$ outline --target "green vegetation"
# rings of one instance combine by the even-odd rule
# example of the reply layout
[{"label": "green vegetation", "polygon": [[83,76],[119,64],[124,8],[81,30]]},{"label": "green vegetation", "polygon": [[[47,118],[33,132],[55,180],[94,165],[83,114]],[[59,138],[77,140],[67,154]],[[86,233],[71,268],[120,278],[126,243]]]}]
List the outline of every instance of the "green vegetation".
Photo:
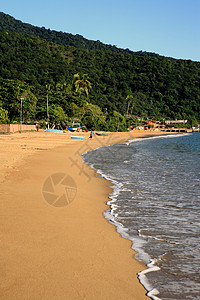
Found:
[{"label": "green vegetation", "polygon": [[[67,45],[75,47],[75,48],[93,50],[106,50],[118,53],[133,53],[128,49],[120,49],[115,46],[103,44],[102,42],[89,40],[78,34],[75,35],[71,34],[48,29],[42,27],[42,28],[25,23],[24,23],[19,20],[17,20],[9,15],[0,12],[0,30],[4,30],[8,31],[17,32],[23,34],[33,35],[50,42],[61,45]],[[140,51],[138,54],[142,56],[145,52]],[[154,56],[154,53],[147,53],[145,54]]]},{"label": "green vegetation", "polygon": [[126,130],[131,121],[125,118],[123,114],[130,113],[145,118],[149,117],[157,120],[168,119],[188,119],[195,123],[200,117],[200,63],[187,60],[178,60],[144,52],[132,52],[128,49],[124,50],[110,45],[105,45],[97,41],[89,41],[78,35],[73,35],[49,30],[26,24],[0,12],[0,121],[18,121],[20,117],[20,98],[22,94],[27,93],[23,103],[23,121],[46,121],[63,123],[78,120],[88,127],[93,126],[97,129],[112,130]]},{"label": "green vegetation", "polygon": [[[33,93],[31,91],[30,87],[26,84],[17,80],[3,80],[2,82],[1,80],[0,91],[0,107],[2,107],[6,112],[7,120],[14,121],[20,121],[21,103],[22,100],[23,102],[23,108],[24,114],[23,112],[24,117],[23,121],[26,122],[30,122],[35,117],[36,113],[36,107],[37,99]],[[25,95],[24,96],[23,100],[20,99],[23,95]]]},{"label": "green vegetation", "polygon": [[6,110],[1,107],[0,108],[0,124],[6,124],[9,120],[7,115],[8,113]]}]

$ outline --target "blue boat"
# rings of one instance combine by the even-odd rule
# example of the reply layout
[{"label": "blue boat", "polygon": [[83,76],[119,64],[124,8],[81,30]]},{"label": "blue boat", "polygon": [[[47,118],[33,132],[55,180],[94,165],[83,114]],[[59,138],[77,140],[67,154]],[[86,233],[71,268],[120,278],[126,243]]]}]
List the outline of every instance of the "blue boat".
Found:
[{"label": "blue boat", "polygon": [[85,139],[85,137],[81,136],[71,136],[71,139]]},{"label": "blue boat", "polygon": [[46,132],[50,132],[63,133],[63,131],[62,130],[54,129],[48,129],[44,131]]},{"label": "blue boat", "polygon": [[67,130],[70,131],[75,132],[73,131],[78,131],[78,128],[80,129],[84,127],[83,126],[79,126],[79,127],[67,127]]}]

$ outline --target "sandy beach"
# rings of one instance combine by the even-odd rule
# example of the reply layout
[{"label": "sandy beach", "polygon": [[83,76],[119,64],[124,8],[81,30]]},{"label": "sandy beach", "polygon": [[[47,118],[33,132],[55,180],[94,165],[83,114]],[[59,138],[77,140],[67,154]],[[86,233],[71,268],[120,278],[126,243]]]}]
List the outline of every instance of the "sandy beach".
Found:
[{"label": "sandy beach", "polygon": [[[116,228],[104,218],[103,212],[109,208],[106,204],[109,195],[112,191],[110,182],[102,178],[81,159],[80,154],[102,146],[124,142],[131,139],[148,135],[161,135],[160,131],[134,131],[125,133],[110,133],[106,136],[95,136],[92,140],[88,139],[89,133],[78,133],[82,136],[86,136],[84,140],[72,140],[70,133],[61,134],[40,132],[35,132],[0,136],[0,204],[1,208],[0,231],[0,259],[1,277],[0,281],[1,293],[1,299],[67,299],[71,300],[80,299],[127,299],[137,300],[148,299],[146,292],[137,279],[137,273],[146,267],[134,259],[134,252],[131,248],[131,242],[124,239],[116,232]],[[63,179],[62,185],[55,186],[59,178]],[[66,193],[66,186],[71,187]]]}]

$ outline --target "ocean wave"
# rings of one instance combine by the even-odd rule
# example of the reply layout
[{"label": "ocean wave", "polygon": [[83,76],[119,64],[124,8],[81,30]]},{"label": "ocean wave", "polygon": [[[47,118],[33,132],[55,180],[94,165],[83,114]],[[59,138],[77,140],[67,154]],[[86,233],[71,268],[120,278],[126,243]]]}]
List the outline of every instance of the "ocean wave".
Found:
[{"label": "ocean wave", "polygon": [[189,135],[193,134],[191,133],[179,133],[181,134],[167,135],[163,135],[153,136],[142,138],[138,138],[127,141],[129,142],[124,143],[128,146],[132,143],[140,141],[145,141],[155,139],[170,138],[176,138]]}]

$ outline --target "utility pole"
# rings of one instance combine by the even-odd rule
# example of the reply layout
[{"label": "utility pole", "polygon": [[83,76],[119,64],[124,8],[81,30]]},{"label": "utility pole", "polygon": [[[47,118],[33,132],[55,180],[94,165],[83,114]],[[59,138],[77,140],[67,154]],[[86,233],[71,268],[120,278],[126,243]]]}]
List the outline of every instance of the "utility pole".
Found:
[{"label": "utility pole", "polygon": [[20,132],[22,132],[22,103],[24,99],[23,97],[20,97],[21,103],[20,116]]},{"label": "utility pole", "polygon": [[25,92],[21,95],[20,99],[21,103],[20,116],[20,132],[22,132],[22,128],[23,116],[23,101],[25,98],[27,94]]},{"label": "utility pole", "polygon": [[49,112],[48,99],[48,92],[47,94],[47,121],[48,119],[47,123],[48,121],[47,127],[49,130]]}]

